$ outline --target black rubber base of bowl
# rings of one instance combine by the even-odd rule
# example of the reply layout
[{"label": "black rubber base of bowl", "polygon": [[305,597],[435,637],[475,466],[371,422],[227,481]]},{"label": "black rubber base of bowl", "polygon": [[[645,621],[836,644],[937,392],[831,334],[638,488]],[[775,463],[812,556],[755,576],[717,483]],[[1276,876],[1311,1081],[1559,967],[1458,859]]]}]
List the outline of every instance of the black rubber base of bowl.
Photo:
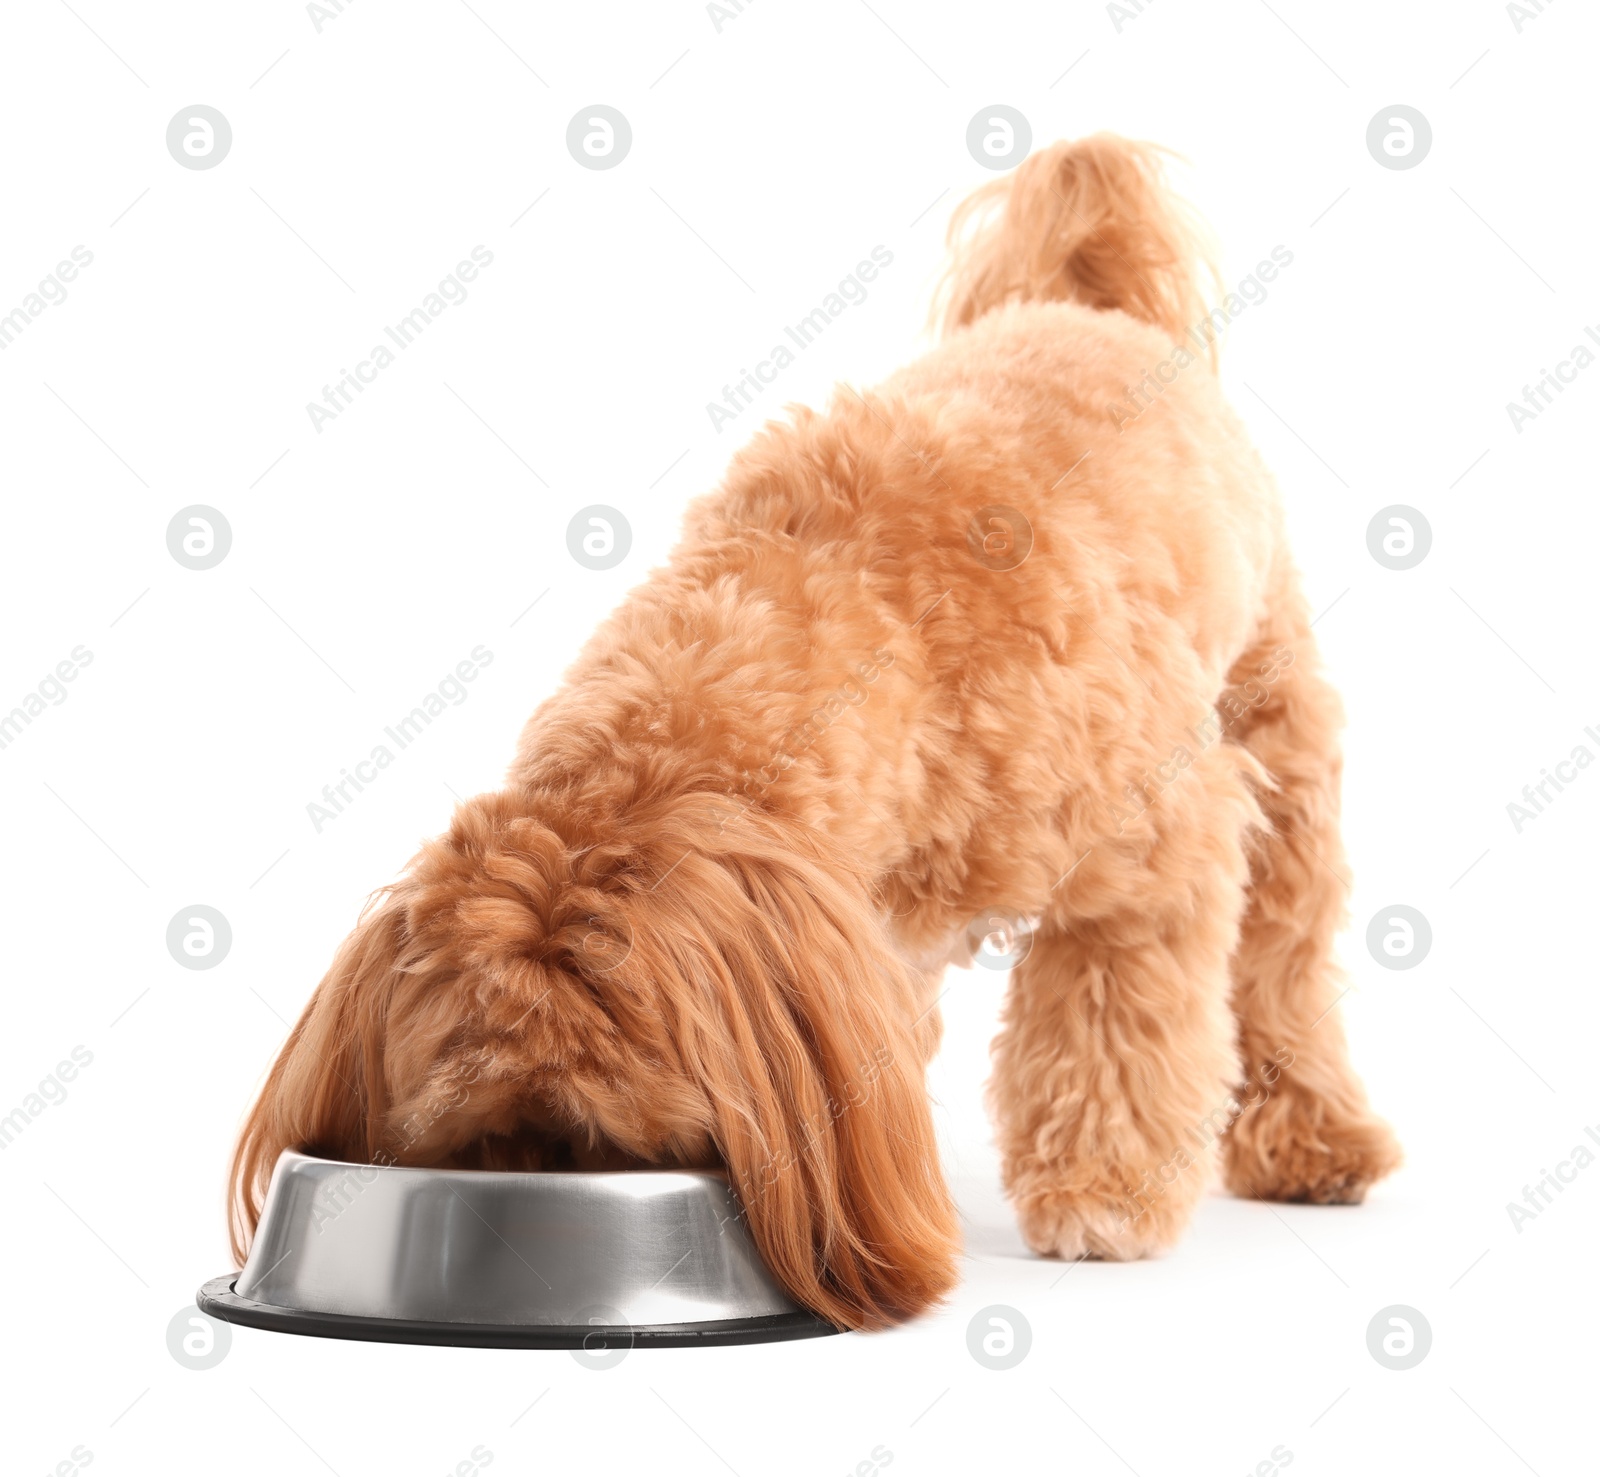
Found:
[{"label": "black rubber base of bowl", "polygon": [[639,1347],[690,1347],[751,1344],[827,1336],[841,1331],[813,1314],[802,1312],[691,1324],[606,1327],[575,1325],[514,1325],[418,1321],[310,1312],[257,1303],[234,1293],[237,1271],[206,1282],[196,1296],[197,1306],[208,1315],[236,1324],[281,1332],[328,1338],[463,1347],[600,1350]]}]

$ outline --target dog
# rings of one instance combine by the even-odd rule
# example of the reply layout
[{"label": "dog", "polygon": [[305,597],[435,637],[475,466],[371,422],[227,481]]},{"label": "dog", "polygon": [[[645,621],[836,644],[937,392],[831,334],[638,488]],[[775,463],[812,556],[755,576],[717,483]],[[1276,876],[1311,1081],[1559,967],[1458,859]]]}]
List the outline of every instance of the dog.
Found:
[{"label": "dog", "polygon": [[1166,183],[1161,150],[1104,134],[1040,151],[957,210],[939,346],[877,388],[767,426],[733,460],[721,489],[693,504],[673,559],[631,594],[524,728],[504,789],[471,799],[364,912],[295,1026],[245,1123],[231,1170],[230,1229],[242,1260],[278,1153],[290,1147],[357,1162],[512,1169],[725,1167],[766,1264],[793,1298],[841,1328],[882,1328],[935,1306],[958,1281],[960,1225],[941,1170],[923,1074],[939,1043],[941,972],[974,917],[1027,919],[1028,951],[1011,973],[989,1090],[1005,1184],[1027,1243],[1047,1257],[1134,1259],[1172,1246],[1219,1163],[1232,1191],[1269,1200],[1355,1203],[1400,1157],[1347,1061],[1332,952],[1348,892],[1338,826],[1340,703],[1321,672],[1272,477],[1221,393],[1204,332],[1205,236]]}]

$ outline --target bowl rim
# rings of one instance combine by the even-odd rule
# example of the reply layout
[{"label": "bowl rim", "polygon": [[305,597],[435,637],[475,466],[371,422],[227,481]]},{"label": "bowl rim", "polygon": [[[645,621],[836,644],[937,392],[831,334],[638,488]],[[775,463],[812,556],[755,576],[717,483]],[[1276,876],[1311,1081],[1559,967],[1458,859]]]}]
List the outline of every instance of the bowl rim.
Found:
[{"label": "bowl rim", "polygon": [[725,1168],[651,1167],[597,1170],[566,1169],[560,1170],[541,1170],[450,1168],[336,1159],[292,1148],[282,1150],[274,1164],[273,1175],[285,1163],[297,1162],[338,1167],[354,1171],[371,1171],[457,1178],[477,1178],[492,1182],[503,1182],[514,1179],[553,1182],[588,1180],[655,1178],[663,1180],[685,1178],[714,1180],[733,1188],[730,1175]]},{"label": "bowl rim", "polygon": [[845,1332],[806,1310],[748,1318],[672,1324],[638,1325],[539,1324],[529,1325],[424,1321],[314,1312],[259,1303],[236,1294],[234,1286],[240,1273],[236,1270],[205,1282],[194,1299],[201,1312],[229,1323],[279,1332],[349,1340],[445,1346],[592,1351],[634,1348],[712,1347],[788,1341],[834,1335]]}]

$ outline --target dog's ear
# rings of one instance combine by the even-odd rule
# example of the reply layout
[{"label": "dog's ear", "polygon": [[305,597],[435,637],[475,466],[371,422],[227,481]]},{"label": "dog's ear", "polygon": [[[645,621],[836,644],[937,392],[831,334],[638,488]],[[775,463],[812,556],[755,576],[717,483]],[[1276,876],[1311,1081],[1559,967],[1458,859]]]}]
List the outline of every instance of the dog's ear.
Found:
[{"label": "dog's ear", "polygon": [[663,1009],[677,1013],[674,1032],[683,1068],[700,1086],[714,1113],[713,1133],[765,1262],[794,1299],[844,1328],[880,1327],[926,1310],[954,1286],[960,1238],[954,1209],[943,1180],[925,1087],[914,978],[891,949],[862,880],[807,827],[748,810],[707,839],[691,835],[681,863],[657,892],[661,911],[635,934],[636,965],[644,954],[658,980],[676,974],[675,987],[661,991]]},{"label": "dog's ear", "polygon": [[403,925],[400,907],[388,897],[371,906],[345,941],[280,1052],[244,1124],[234,1152],[229,1181],[229,1232],[233,1253],[242,1266],[259,1219],[272,1170],[282,1150],[293,1148],[350,1161],[371,1162],[387,1105],[382,1041],[389,987],[399,966]]}]

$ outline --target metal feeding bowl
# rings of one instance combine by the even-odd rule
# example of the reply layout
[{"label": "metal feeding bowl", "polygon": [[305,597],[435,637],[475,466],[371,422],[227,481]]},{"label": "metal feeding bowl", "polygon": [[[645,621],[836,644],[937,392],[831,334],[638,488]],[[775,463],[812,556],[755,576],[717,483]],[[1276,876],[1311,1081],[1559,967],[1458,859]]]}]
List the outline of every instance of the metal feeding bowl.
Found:
[{"label": "metal feeding bowl", "polygon": [[726,1175],[715,1170],[527,1173],[423,1169],[341,1163],[289,1151],[275,1166],[258,1232],[244,1270],[208,1281],[196,1297],[202,1311],[231,1323],[325,1337],[464,1346],[586,1349],[737,1344],[820,1336],[838,1330],[790,1301],[760,1260]]}]

